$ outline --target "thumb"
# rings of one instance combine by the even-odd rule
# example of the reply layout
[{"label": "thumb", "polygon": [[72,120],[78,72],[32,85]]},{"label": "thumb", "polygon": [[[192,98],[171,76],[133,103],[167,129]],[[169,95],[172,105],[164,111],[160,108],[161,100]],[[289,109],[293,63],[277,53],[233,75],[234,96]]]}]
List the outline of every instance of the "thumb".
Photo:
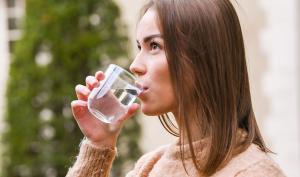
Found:
[{"label": "thumb", "polygon": [[133,103],[130,107],[127,112],[123,117],[118,120],[118,121],[123,122],[127,120],[133,116],[140,107],[140,105],[136,103]]}]

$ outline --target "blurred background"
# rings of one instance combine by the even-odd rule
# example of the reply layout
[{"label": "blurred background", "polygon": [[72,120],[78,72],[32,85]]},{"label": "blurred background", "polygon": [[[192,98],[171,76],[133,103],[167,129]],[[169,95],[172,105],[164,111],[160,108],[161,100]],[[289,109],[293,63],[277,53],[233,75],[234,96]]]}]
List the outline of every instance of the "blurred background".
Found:
[{"label": "blurred background", "polygon": [[[75,99],[74,86],[79,83],[83,83],[86,75],[92,74],[99,69],[103,69],[110,63],[116,63],[124,67],[128,67],[136,52],[135,35],[135,29],[140,7],[144,4],[145,0],[97,0],[75,1],[66,0],[54,1],[24,0],[0,0],[0,131],[1,135],[0,154],[0,177],[38,176],[53,177],[64,176],[78,152],[78,145],[82,137],[80,132],[72,118],[69,106],[71,100]],[[287,176],[294,177],[300,176],[300,74],[300,34],[300,3],[296,0],[279,1],[259,0],[238,0],[233,2],[239,14],[244,34],[250,78],[253,103],[260,128],[267,144],[277,154],[272,156],[281,167]],[[142,153],[150,151],[163,144],[172,142],[174,138],[165,132],[158,119],[154,117],[146,117],[140,114],[125,126],[118,144],[120,155],[114,164],[114,168],[111,176],[117,177],[122,176],[133,166],[134,162]]]}]

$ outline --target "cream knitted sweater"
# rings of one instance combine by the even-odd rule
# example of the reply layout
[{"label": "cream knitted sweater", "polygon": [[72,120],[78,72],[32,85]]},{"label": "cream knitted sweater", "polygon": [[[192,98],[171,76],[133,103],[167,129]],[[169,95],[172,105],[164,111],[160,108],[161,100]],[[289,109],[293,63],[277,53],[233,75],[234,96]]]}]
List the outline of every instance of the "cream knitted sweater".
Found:
[{"label": "cream knitted sweater", "polygon": [[[197,177],[197,172],[188,153],[186,157],[185,156],[186,168],[189,174],[186,174],[180,158],[180,147],[176,143],[161,147],[156,150],[142,156],[135,165],[134,169],[127,174],[126,177]],[[216,172],[212,177],[283,177],[285,176],[276,163],[265,153],[260,150],[257,145],[251,144],[248,149],[235,157],[223,168]],[[97,148],[90,145],[87,141],[83,141],[81,145],[79,154],[75,163],[72,168],[70,168],[66,177],[108,177],[114,159],[116,155],[116,149],[104,148]],[[201,143],[196,144],[197,157],[202,151]],[[189,149],[183,148],[187,151]]]}]

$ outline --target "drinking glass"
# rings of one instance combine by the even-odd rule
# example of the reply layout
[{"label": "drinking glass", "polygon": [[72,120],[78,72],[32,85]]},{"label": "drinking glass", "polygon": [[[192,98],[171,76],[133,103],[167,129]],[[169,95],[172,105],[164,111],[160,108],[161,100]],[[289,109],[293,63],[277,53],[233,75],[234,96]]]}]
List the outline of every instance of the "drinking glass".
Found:
[{"label": "drinking glass", "polygon": [[124,69],[114,64],[110,64],[108,68],[106,69],[105,74],[105,79],[101,82],[100,86],[94,88],[91,92],[88,98],[88,108],[92,115],[93,115],[100,120],[106,123],[111,123],[115,122],[128,111],[129,108],[135,100],[137,96],[141,91],[135,84],[136,78],[130,73]]}]

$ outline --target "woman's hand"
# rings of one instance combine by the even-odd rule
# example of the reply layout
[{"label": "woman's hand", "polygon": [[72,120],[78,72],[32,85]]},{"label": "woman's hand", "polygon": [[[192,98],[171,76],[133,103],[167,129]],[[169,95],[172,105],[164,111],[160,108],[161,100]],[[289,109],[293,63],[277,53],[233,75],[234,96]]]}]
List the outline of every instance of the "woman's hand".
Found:
[{"label": "woman's hand", "polygon": [[115,147],[118,136],[123,125],[125,120],[129,119],[136,112],[139,107],[139,105],[135,103],[131,106],[127,113],[115,123],[107,124],[102,122],[96,118],[89,112],[87,104],[87,100],[90,93],[93,88],[101,84],[100,81],[104,79],[104,75],[102,71],[98,71],[94,76],[86,76],[86,85],[76,85],[75,89],[78,100],[72,101],[71,105],[73,114],[76,121],[78,125],[82,132],[92,144],[96,146]]}]

